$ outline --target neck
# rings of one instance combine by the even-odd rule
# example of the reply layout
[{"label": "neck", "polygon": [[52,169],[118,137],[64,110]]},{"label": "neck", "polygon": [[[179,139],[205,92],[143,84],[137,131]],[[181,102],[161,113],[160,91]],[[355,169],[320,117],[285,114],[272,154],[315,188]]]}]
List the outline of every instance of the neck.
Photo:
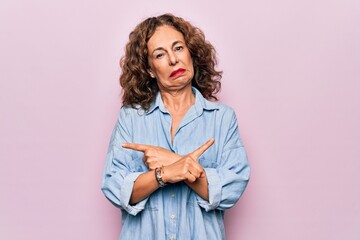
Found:
[{"label": "neck", "polygon": [[175,91],[168,91],[160,90],[160,93],[165,107],[169,110],[167,111],[172,112],[177,111],[175,112],[187,111],[195,102],[195,97],[192,91],[191,85],[189,85],[183,89],[179,89]]}]

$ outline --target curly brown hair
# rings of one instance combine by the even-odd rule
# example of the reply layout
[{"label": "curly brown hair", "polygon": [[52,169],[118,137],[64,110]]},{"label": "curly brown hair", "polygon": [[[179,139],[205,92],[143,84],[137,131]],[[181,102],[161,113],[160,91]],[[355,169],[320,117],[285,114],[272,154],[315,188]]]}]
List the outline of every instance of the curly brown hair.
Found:
[{"label": "curly brown hair", "polygon": [[164,25],[168,25],[173,27],[178,31],[182,33],[192,58],[194,67],[194,76],[192,80],[192,85],[200,91],[204,98],[209,99],[218,100],[215,94],[219,92],[221,87],[221,83],[222,71],[214,70],[217,63],[215,48],[205,39],[204,33],[198,28],[193,26],[188,22],[181,18],[170,14],[163,14],[163,15],[148,18],[136,26],[129,36],[129,41],[126,46],[125,52],[125,56],[121,58],[120,64],[122,71],[120,78],[120,82],[123,92],[122,101],[124,105],[129,105],[134,108],[141,108],[148,110],[151,102],[153,102],[158,91],[159,91],[156,79],[151,78],[147,70],[149,68],[147,42],[152,36],[157,28]]}]

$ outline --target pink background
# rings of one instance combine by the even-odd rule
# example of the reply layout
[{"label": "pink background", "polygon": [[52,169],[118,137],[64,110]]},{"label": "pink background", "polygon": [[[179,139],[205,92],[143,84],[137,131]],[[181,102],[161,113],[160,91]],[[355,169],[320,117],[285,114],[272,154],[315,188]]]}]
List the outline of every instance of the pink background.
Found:
[{"label": "pink background", "polygon": [[235,207],[226,213],[226,227],[228,239],[263,240],[295,240],[314,239],[319,240],[360,239],[360,0],[311,0],[293,1],[289,0],[221,1],[162,1],[69,0],[59,1],[35,0],[2,0],[0,6],[0,239],[89,239],[117,239],[120,231],[120,212],[107,201],[100,191],[102,169],[110,136],[120,105],[118,80],[119,72],[118,62],[129,34],[136,24],[146,17],[166,12],[172,12],[187,19],[204,30],[208,39],[214,44],[218,52],[220,67],[224,72],[221,100],[236,109],[242,137],[246,145],[252,169],[251,181],[243,197]]}]

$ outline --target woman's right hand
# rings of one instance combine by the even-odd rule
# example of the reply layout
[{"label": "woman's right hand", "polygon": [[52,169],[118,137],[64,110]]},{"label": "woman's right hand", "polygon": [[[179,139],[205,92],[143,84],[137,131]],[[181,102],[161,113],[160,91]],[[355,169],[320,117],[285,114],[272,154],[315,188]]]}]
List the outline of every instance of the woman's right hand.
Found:
[{"label": "woman's right hand", "polygon": [[144,163],[145,163],[149,170],[153,170],[157,168],[169,165],[174,163],[179,160],[181,156],[164,148],[157,146],[133,143],[123,143],[122,147],[134,150],[143,152],[144,154]]}]

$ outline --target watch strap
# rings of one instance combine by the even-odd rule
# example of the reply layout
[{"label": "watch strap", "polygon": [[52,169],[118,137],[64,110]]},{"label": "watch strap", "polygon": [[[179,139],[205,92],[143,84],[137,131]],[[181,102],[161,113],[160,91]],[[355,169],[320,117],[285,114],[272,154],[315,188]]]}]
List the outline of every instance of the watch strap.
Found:
[{"label": "watch strap", "polygon": [[160,168],[156,168],[155,171],[155,177],[160,187],[162,187],[166,186],[166,182],[165,184],[162,178],[162,174],[163,170],[161,166]]}]

